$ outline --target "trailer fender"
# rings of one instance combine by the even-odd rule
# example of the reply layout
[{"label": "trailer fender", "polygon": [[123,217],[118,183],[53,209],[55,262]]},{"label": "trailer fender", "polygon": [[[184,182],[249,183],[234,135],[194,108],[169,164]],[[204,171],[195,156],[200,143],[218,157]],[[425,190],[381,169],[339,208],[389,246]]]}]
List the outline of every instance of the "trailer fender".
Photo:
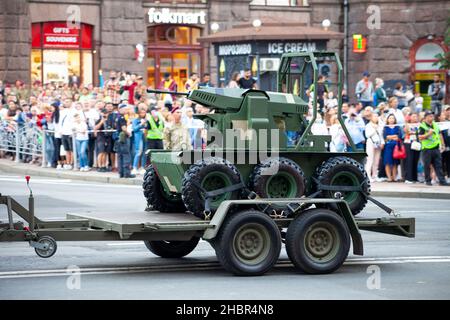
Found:
[{"label": "trailer fender", "polygon": [[352,240],[353,248],[353,254],[358,255],[362,255],[364,254],[362,237],[359,231],[359,229],[355,219],[348,205],[345,201],[338,201],[337,205],[339,212],[344,219],[349,229]]}]

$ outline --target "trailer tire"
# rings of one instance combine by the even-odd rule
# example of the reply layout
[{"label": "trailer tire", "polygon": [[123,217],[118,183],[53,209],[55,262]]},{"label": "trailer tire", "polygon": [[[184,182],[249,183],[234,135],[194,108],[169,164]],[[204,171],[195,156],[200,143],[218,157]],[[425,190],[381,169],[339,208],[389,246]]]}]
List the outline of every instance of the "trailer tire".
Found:
[{"label": "trailer tire", "polygon": [[[288,158],[280,157],[267,159],[256,166],[255,167],[250,177],[250,189],[254,191],[260,198],[300,198],[305,194],[306,188],[306,180],[304,172],[298,164]],[[270,205],[276,211],[280,211],[285,209],[285,206],[277,205]],[[277,172],[271,174],[267,171],[276,167],[278,168]]]},{"label": "trailer tire", "polygon": [[[198,185],[202,186],[206,191],[210,191],[240,183],[241,179],[240,175],[236,167],[228,161],[222,158],[215,157],[211,157],[195,162],[185,173],[182,182],[182,198],[187,210],[191,212],[198,217],[204,219],[205,203],[205,199]],[[217,209],[222,201],[227,200],[234,200],[240,198],[241,190],[236,190],[218,196],[211,199],[210,208],[210,212],[214,213]]]},{"label": "trailer tire", "polygon": [[168,195],[165,191],[157,174],[153,166],[149,165],[147,168],[143,178],[143,190],[144,196],[147,201],[147,205],[152,207],[152,209],[162,212],[169,213],[185,212],[186,209],[181,198],[180,194],[172,194]]},{"label": "trailer tire", "polygon": [[147,248],[154,254],[163,258],[181,258],[187,255],[193,251],[196,247],[200,239],[200,238],[194,236],[191,240],[185,241],[144,241]]},{"label": "trailer tire", "polygon": [[268,216],[259,211],[251,210],[234,213],[225,220],[214,242],[214,248],[219,261],[226,270],[236,275],[243,276],[256,276],[264,274],[272,268],[278,260],[281,248],[281,237],[279,229],[274,221]]},{"label": "trailer tire", "polygon": [[[343,195],[343,199],[346,200],[353,215],[359,214],[363,209],[367,203],[367,197],[364,195],[370,193],[370,183],[366,172],[363,165],[357,161],[351,158],[343,156],[339,156],[331,158],[324,162],[322,164],[316,171],[316,177],[320,184],[327,185],[361,186],[363,194],[358,191],[341,192]],[[323,190],[320,197],[327,198],[334,198],[335,191],[329,191]],[[326,205],[330,209],[336,211],[338,210],[336,203],[331,203]]]},{"label": "trailer tire", "polygon": [[286,236],[286,250],[289,257],[295,267],[304,272],[310,274],[323,274],[330,273],[338,269],[344,262],[348,255],[350,246],[350,236],[348,228],[343,218],[333,211],[325,209],[311,209],[306,211],[291,222],[288,228]]}]

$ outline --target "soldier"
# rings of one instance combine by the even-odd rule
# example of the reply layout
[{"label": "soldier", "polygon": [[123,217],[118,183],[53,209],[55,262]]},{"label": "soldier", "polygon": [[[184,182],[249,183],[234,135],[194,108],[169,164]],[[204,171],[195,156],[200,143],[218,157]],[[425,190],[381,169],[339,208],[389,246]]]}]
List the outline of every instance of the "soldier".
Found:
[{"label": "soldier", "polygon": [[129,111],[129,106],[126,104],[120,104],[119,107],[120,116],[117,121],[117,131],[119,134],[119,138],[117,142],[117,148],[119,176],[121,178],[133,178],[136,176],[131,174],[131,157],[130,134],[127,129],[128,123],[127,119],[127,115]]},{"label": "soldier", "polygon": [[192,150],[192,146],[190,136],[187,128],[181,123],[182,111],[179,109],[172,110],[173,120],[172,125],[164,128],[164,148],[170,150]]}]

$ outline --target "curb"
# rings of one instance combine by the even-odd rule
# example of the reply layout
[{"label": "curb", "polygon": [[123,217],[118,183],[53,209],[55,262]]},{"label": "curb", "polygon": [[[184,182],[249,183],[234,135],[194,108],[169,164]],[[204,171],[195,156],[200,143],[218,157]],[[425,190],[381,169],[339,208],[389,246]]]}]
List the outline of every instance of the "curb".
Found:
[{"label": "curb", "polygon": [[[125,179],[116,177],[108,177],[85,174],[83,175],[66,171],[57,171],[53,169],[48,169],[30,166],[31,167],[18,167],[14,164],[9,164],[2,162],[0,165],[0,170],[10,173],[48,177],[77,180],[81,181],[105,183],[120,185],[135,185],[142,186],[142,178]],[[371,191],[371,196],[378,197],[389,197],[412,198],[435,199],[450,200],[450,188],[448,193],[437,192],[429,191],[431,192],[415,191]]]},{"label": "curb", "polygon": [[28,168],[19,168],[14,165],[9,165],[2,163],[0,165],[0,170],[4,171],[8,173],[16,173],[25,175],[29,175],[47,177],[78,180],[81,181],[94,182],[114,184],[131,185],[142,185],[142,178],[125,179],[117,177],[108,177],[92,175],[86,174],[87,175],[82,175],[65,171],[57,171],[53,169],[45,169],[32,167]]}]

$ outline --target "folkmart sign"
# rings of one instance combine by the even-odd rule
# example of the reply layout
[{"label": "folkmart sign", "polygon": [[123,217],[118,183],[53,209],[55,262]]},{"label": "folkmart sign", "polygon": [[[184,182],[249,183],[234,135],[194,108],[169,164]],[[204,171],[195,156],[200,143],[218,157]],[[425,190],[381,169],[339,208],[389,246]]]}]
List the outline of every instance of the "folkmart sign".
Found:
[{"label": "folkmart sign", "polygon": [[150,8],[148,12],[149,19],[149,23],[179,24],[206,24],[206,14],[204,11],[194,12],[174,12],[167,8],[162,8],[160,11],[155,8]]}]

